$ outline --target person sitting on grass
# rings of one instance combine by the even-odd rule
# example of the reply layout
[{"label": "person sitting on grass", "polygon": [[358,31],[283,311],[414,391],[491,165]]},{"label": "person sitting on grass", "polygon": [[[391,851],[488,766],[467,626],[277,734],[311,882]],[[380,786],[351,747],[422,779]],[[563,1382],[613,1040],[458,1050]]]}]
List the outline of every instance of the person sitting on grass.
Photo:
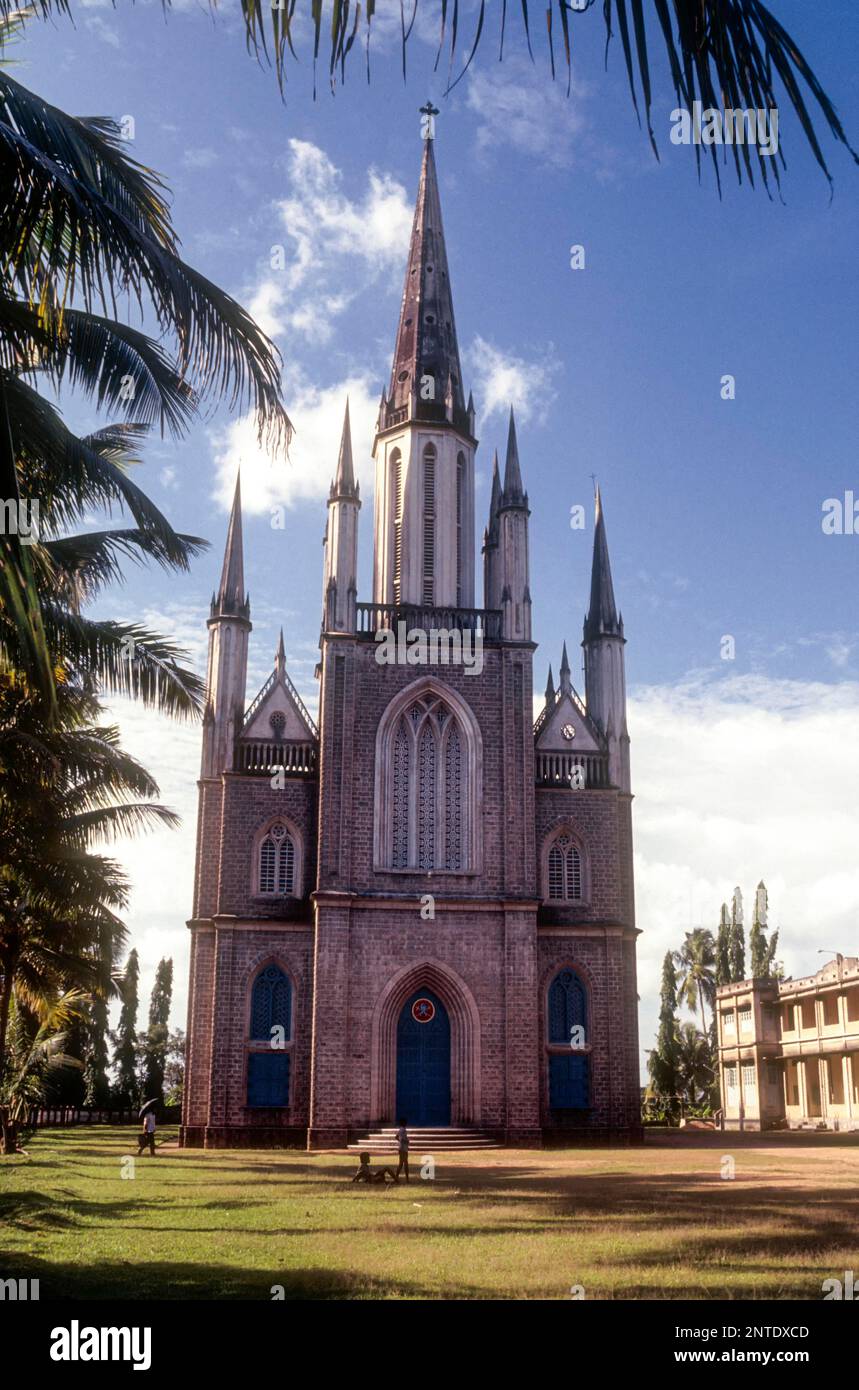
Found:
[{"label": "person sitting on grass", "polygon": [[352,1179],[353,1182],[383,1183],[390,1182],[396,1183],[398,1178],[391,1168],[386,1166],[372,1171],[370,1165],[370,1155],[363,1151],[359,1156],[360,1160],[359,1167]]}]

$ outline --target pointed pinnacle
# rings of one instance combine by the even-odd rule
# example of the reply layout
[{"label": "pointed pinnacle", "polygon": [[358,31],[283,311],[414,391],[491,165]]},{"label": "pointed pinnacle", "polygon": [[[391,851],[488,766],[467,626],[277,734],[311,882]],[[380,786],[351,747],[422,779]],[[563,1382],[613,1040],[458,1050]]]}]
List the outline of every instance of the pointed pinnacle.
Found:
[{"label": "pointed pinnacle", "polygon": [[615,603],[604,517],[599,487],[597,487],[595,498],[595,522],[589,610],[584,624],[584,641],[588,642],[605,635],[622,635]]},{"label": "pointed pinnacle", "polygon": [[553,678],[552,668],[550,663],[548,670],[548,676],[545,694],[546,700],[546,704],[554,703],[555,693]]},{"label": "pointed pinnacle", "polygon": [[223,565],[218,597],[218,601],[243,605],[245,597],[243,566],[242,513],[240,473],[240,469],[237,476],[227,535]]},{"label": "pointed pinnacle", "polygon": [[504,503],[509,504],[513,502],[522,500],[523,492],[518,453],[513,406],[510,410],[504,482]]},{"label": "pointed pinnacle", "polygon": [[566,642],[564,642],[563,646],[561,667],[560,668],[560,689],[561,693],[571,693],[570,667],[568,658]]},{"label": "pointed pinnacle", "polygon": [[285,652],[283,628],[281,626],[280,631],[279,640],[275,658],[275,670],[278,674],[282,674],[285,670]]}]

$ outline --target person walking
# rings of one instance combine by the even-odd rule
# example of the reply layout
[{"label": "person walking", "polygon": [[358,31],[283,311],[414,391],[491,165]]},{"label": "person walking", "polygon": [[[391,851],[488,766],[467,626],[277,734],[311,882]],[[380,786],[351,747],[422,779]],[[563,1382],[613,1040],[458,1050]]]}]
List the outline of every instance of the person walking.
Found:
[{"label": "person walking", "polygon": [[401,1118],[396,1133],[399,1161],[396,1175],[398,1179],[400,1172],[404,1172],[406,1183],[409,1183],[409,1141],[405,1118]]},{"label": "person walking", "polygon": [[150,1156],[155,1156],[155,1140],[156,1122],[154,1110],[150,1109],[146,1113],[143,1120],[143,1129],[139,1137],[138,1144],[138,1156],[141,1156],[144,1148],[148,1145]]}]

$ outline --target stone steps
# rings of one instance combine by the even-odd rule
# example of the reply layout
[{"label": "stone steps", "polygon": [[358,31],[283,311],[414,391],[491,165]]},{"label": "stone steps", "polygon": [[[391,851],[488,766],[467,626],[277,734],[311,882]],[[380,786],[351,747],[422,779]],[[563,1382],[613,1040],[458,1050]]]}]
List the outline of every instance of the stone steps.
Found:
[{"label": "stone steps", "polygon": [[[410,1157],[414,1159],[424,1154],[482,1149],[493,1149],[501,1147],[497,1140],[484,1131],[475,1128],[457,1127],[417,1128],[408,1129],[410,1152]],[[396,1129],[391,1127],[375,1130],[358,1140],[347,1145],[350,1152],[366,1152],[376,1155],[397,1153]]]}]

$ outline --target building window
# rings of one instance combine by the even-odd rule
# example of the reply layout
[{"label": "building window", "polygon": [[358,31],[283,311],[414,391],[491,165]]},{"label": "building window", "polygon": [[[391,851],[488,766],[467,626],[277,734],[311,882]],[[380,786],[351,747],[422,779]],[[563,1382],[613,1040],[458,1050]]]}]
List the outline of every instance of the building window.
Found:
[{"label": "building window", "polygon": [[589,1108],[590,1103],[590,1052],[579,1050],[588,1045],[587,1030],[587,997],[585,985],[576,971],[565,967],[554,977],[548,990],[549,1106],[551,1110],[576,1110]]},{"label": "building window", "polygon": [[736,1022],[733,1010],[721,1012],[723,1033],[735,1033],[736,1029]]},{"label": "building window", "polygon": [[742,1063],[742,1083],[744,1093],[754,1092],[757,1088],[755,1063]]},{"label": "building window", "polygon": [[402,454],[399,448],[391,453],[390,467],[391,487],[391,503],[393,519],[393,587],[394,603],[398,605],[402,602],[402,568],[404,489]]},{"label": "building window", "polygon": [[583,897],[583,869],[581,852],[568,831],[561,831],[549,847],[547,863],[547,898],[554,901],[581,901]]},{"label": "building window", "polygon": [[738,1016],[739,1026],[741,1030],[749,1030],[752,1026],[752,1009],[751,1005],[744,1005],[738,1008]]},{"label": "building window", "polygon": [[472,711],[459,695],[432,678],[425,678],[400,693],[390,704],[377,727],[375,757],[374,863],[376,870],[397,869],[414,873],[479,871],[482,823],[479,812],[482,783],[482,744],[480,728]]},{"label": "building window", "polygon": [[466,463],[464,454],[459,452],[457,458],[456,489],[456,605],[461,607],[463,600],[463,563],[464,559],[463,542],[463,522],[465,503],[465,485]]},{"label": "building window", "polygon": [[263,895],[290,896],[295,895],[296,875],[296,858],[295,843],[287,827],[281,822],[276,822],[267,831],[259,846],[259,893]]},{"label": "building window", "polygon": [[283,1029],[283,1039],[289,1039],[291,1035],[291,986],[288,978],[280,968],[270,964],[258,974],[254,982],[251,1000],[251,1012],[250,1035],[252,1041],[264,1041],[270,1044],[273,1036],[272,1030],[276,1027]]},{"label": "building window", "polygon": [[467,868],[465,829],[468,790],[463,746],[464,738],[456,716],[442,699],[432,693],[413,702],[395,725],[391,760],[391,865],[399,869],[413,868],[425,872],[439,869],[456,871]]},{"label": "building window", "polygon": [[823,1022],[824,1026],[833,1026],[839,1024],[839,1018],[838,995],[834,993],[830,993],[822,995],[822,1002]]},{"label": "building window", "polygon": [[422,581],[422,602],[430,606],[434,603],[435,535],[435,496],[436,450],[432,444],[427,444],[423,454],[423,558]]},{"label": "building window", "polygon": [[729,1092],[736,1091],[738,1083],[738,1072],[735,1064],[725,1065],[724,1072],[726,1090]]},{"label": "building window", "polygon": [[289,979],[276,964],[268,964],[256,975],[251,992],[249,1029],[251,1048],[247,1056],[247,1106],[254,1108],[283,1108],[289,1105],[290,1064],[292,1017],[292,991]]}]

